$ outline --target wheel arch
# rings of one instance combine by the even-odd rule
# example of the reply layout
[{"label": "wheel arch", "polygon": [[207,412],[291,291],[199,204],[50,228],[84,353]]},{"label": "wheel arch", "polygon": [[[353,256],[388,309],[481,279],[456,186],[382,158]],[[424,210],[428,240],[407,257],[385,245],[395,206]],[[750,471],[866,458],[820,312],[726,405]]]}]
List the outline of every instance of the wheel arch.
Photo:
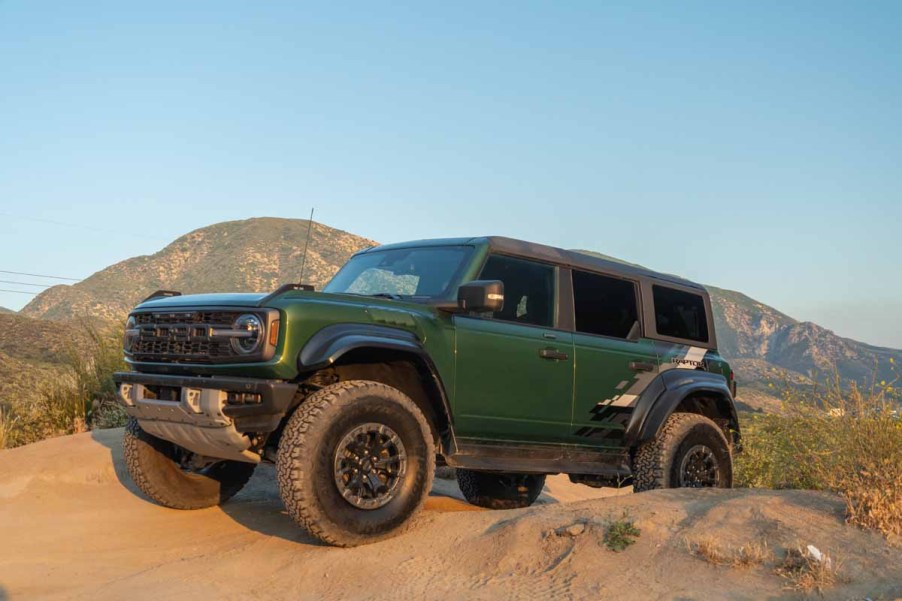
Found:
[{"label": "wheel arch", "polygon": [[450,406],[441,376],[425,348],[414,334],[406,330],[369,324],[336,324],[322,329],[309,340],[299,353],[298,366],[302,378],[308,378],[319,372],[329,372],[339,381],[356,379],[377,381],[396,388],[408,396],[423,412],[433,432],[434,441],[443,454],[448,455],[454,452],[455,444]]},{"label": "wheel arch", "polygon": [[661,430],[668,417],[675,412],[695,413],[707,417],[719,425],[735,448],[739,448],[740,436],[738,417],[733,398],[726,381],[721,375],[697,370],[683,370],[674,369],[663,372],[658,379],[658,385],[648,387],[655,394],[640,399],[626,429],[625,440],[630,447],[635,447],[655,438]]}]

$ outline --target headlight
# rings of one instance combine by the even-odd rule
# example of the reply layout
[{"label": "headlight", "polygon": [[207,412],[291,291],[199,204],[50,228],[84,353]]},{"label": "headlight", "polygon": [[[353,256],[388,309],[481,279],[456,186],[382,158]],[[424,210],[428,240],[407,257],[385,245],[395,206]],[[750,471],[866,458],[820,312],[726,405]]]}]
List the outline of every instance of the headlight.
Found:
[{"label": "headlight", "polygon": [[130,316],[127,321],[125,327],[123,339],[123,348],[126,353],[130,353],[139,337],[140,331],[137,327],[136,321],[134,317]]},{"label": "headlight", "polygon": [[250,314],[243,314],[233,323],[233,330],[237,331],[231,342],[232,347],[238,354],[245,355],[251,354],[258,350],[264,341],[265,328],[261,320],[256,315]]}]

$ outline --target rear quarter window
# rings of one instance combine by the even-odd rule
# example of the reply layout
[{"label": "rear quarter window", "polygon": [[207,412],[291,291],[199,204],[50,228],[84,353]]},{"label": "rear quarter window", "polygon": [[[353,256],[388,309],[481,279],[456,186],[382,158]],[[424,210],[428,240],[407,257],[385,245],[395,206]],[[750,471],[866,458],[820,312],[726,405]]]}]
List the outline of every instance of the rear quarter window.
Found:
[{"label": "rear quarter window", "polygon": [[701,295],[659,285],[654,285],[653,290],[656,330],[659,335],[705,343],[709,342],[708,322],[704,299]]}]

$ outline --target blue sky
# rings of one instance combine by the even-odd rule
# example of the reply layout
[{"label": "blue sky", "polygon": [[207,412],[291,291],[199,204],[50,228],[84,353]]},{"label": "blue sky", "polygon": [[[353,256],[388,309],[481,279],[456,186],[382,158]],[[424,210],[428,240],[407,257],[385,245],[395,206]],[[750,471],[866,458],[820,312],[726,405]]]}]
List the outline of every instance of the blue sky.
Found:
[{"label": "blue sky", "polygon": [[[81,278],[124,258],[154,252],[179,235],[214,222],[264,215],[305,218],[313,205],[319,222],[382,241],[489,233],[602,252],[750,295],[794,316],[871,343],[902,347],[902,167],[902,2],[619,3],[412,3],[176,2],[0,2],[0,269]],[[0,291],[0,305],[19,309],[31,296]],[[35,287],[0,283],[0,288],[34,291]]]}]

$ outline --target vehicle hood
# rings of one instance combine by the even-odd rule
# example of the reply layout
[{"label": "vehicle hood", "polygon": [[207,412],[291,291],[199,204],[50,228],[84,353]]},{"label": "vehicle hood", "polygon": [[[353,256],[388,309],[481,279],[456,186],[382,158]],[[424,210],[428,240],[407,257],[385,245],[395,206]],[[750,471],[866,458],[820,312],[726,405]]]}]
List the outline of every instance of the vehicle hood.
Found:
[{"label": "vehicle hood", "polygon": [[195,307],[199,306],[206,307],[254,307],[267,295],[263,293],[210,293],[208,294],[196,294],[167,297],[162,297],[140,303],[135,309],[165,309],[185,307]]}]

